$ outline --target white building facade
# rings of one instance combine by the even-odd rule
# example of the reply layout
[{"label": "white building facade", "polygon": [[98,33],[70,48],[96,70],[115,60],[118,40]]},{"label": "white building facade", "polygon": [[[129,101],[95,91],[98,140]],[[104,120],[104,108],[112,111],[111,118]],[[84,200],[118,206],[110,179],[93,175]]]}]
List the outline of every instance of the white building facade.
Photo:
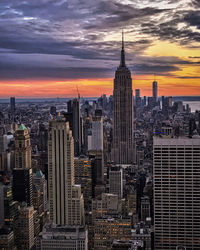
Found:
[{"label": "white building facade", "polygon": [[200,137],[192,138],[170,138],[172,139],[154,137],[154,213],[155,247],[156,250],[174,250],[181,246],[191,250],[198,250],[200,245],[200,232],[199,228],[200,222],[200,171]]}]

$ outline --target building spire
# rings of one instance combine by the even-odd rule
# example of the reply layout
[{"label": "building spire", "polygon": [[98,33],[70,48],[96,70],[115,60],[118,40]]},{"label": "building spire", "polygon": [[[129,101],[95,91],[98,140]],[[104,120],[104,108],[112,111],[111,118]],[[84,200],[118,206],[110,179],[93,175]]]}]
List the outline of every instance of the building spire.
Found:
[{"label": "building spire", "polygon": [[124,32],[122,28],[122,43],[121,56],[120,67],[126,67],[125,62],[125,58],[124,43]]},{"label": "building spire", "polygon": [[122,28],[122,49],[124,49],[124,32]]}]

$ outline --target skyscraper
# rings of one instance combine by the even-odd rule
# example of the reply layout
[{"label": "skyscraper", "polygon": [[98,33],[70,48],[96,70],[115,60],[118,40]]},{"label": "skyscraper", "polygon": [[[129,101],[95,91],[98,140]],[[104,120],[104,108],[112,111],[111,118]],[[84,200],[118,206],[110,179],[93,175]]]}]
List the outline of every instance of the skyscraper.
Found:
[{"label": "skyscraper", "polygon": [[153,84],[152,92],[153,96],[155,102],[157,102],[157,81],[154,81]]},{"label": "skyscraper", "polygon": [[84,224],[84,206],[83,197],[81,193],[81,185],[74,185],[74,142],[71,131],[69,127],[69,123],[65,119],[61,117],[57,120],[50,121],[49,126],[48,154],[48,172],[49,198],[50,220],[53,223],[60,225],[80,225]]},{"label": "skyscraper", "polygon": [[11,113],[14,113],[15,111],[15,97],[11,97],[10,100],[10,109]]},{"label": "skyscraper", "polygon": [[200,222],[200,201],[199,197],[200,191],[200,137],[187,138],[185,137],[166,139],[168,138],[162,138],[154,137],[154,212],[155,250],[170,250],[183,249],[198,250],[200,245],[200,232],[199,228]]},{"label": "skyscraper", "polygon": [[135,102],[134,102],[136,107],[140,107],[141,105],[141,100],[140,93],[140,89],[135,89],[135,99],[134,97]]},{"label": "skyscraper", "polygon": [[70,129],[72,130],[72,134],[74,139],[74,154],[75,156],[79,156],[81,152],[82,140],[82,119],[80,109],[80,99],[78,98],[79,99],[75,99],[68,101],[68,113],[66,116],[68,123],[69,121]]},{"label": "skyscraper", "polygon": [[31,153],[30,136],[28,130],[23,124],[21,124],[15,134],[15,168],[20,169],[27,169],[31,167]]},{"label": "skyscraper", "polygon": [[81,185],[81,187],[84,199],[85,208],[88,210],[89,206],[91,202],[92,196],[92,185],[91,166],[91,162],[88,158],[82,157],[78,157],[80,158],[75,158],[74,161],[75,183]]},{"label": "skyscraper", "polygon": [[103,123],[102,110],[95,110],[95,115],[92,120],[92,135],[89,135],[88,138],[88,150],[99,150],[103,151]]},{"label": "skyscraper", "polygon": [[103,151],[101,150],[98,151],[94,150],[90,150],[92,151],[88,151],[90,162],[91,160],[91,166],[92,184],[92,197],[94,198],[98,193],[98,186],[101,188],[100,186],[103,184],[104,180],[104,162]]},{"label": "skyscraper", "polygon": [[47,180],[46,182],[45,177],[41,170],[38,170],[33,176],[33,185],[39,189],[41,193],[42,201],[43,205],[42,207],[42,211],[47,211]]},{"label": "skyscraper", "polygon": [[30,138],[28,130],[22,123],[18,128],[18,129],[15,133],[15,167],[13,170],[13,199],[20,202],[26,202],[28,206],[32,206],[32,178],[31,157],[31,151]]},{"label": "skyscraper", "polygon": [[125,60],[125,53],[124,48],[123,33],[122,36],[122,41],[121,60],[120,64],[115,73],[114,86],[113,96],[114,112],[114,122],[113,137],[113,141],[112,158],[115,164],[130,164],[135,161],[134,156],[134,141],[133,106],[132,80],[130,70],[126,67]]}]

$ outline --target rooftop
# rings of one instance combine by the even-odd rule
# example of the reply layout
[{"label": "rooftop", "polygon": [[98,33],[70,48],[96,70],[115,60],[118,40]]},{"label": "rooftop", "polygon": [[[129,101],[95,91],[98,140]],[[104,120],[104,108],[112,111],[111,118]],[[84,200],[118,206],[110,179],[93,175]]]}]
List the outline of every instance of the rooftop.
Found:
[{"label": "rooftop", "polygon": [[20,127],[19,125],[18,130],[26,130],[27,129],[24,124],[20,124]]},{"label": "rooftop", "polygon": [[43,175],[42,171],[41,170],[37,170],[35,175],[37,176],[35,177],[42,177]]}]

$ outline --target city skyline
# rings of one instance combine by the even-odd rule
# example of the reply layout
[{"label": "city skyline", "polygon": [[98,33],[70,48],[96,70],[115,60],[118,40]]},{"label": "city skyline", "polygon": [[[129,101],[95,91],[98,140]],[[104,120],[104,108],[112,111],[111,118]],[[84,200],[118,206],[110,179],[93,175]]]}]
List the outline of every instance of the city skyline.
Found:
[{"label": "city skyline", "polygon": [[156,1],[152,2],[148,1],[143,2],[139,1],[126,0],[122,1],[114,0],[108,2],[100,0],[85,3],[78,1],[53,0],[34,1],[34,3],[27,1],[20,2],[13,0],[9,2],[3,0],[0,4],[1,9],[0,16],[0,51],[1,55],[0,62],[0,98],[5,98],[10,96],[23,97],[73,97],[77,95],[77,86],[82,97],[98,96],[104,93],[108,95],[112,94],[114,72],[117,68],[121,41],[121,30],[124,29],[126,45],[127,64],[132,73],[133,83],[133,89],[141,88],[141,96],[145,95],[150,96],[154,79],[154,74],[159,86],[158,96],[167,95],[200,95],[199,80],[199,68],[200,60],[199,46],[200,36],[199,13],[198,9],[200,5],[197,0],[183,0],[175,2],[168,0]]}]

